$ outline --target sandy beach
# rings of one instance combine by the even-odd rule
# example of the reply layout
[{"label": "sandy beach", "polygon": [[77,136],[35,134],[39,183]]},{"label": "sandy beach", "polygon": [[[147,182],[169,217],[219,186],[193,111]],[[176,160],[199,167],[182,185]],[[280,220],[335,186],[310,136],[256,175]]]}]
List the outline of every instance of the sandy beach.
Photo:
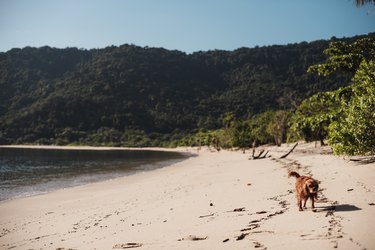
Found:
[{"label": "sandy beach", "polygon": [[[173,150],[194,153],[193,157],[163,168],[125,177],[78,187],[64,189],[42,195],[0,202],[0,249],[125,249],[129,248],[146,249],[325,249],[375,249],[375,163],[354,162],[330,155],[328,147],[314,148],[314,144],[301,144],[285,159],[278,158],[293,146],[269,147],[271,157],[257,160],[249,160],[250,152],[222,150],[218,152],[203,148],[199,151],[195,148],[181,148]],[[307,202],[307,209],[298,212],[294,189],[295,178],[288,178],[288,171],[296,171],[303,175],[308,175],[320,181],[320,190],[315,210],[311,210],[311,203]]]}]

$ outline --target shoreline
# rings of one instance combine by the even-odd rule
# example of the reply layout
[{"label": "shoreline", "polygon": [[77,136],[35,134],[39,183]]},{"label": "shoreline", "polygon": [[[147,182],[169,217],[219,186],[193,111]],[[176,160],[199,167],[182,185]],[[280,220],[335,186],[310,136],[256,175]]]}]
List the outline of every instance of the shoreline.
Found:
[{"label": "shoreline", "polygon": [[[311,145],[304,144],[284,160],[278,157],[290,148],[285,145],[281,148],[269,147],[271,158],[256,160],[248,160],[251,151],[245,154],[239,151],[228,151],[212,152],[204,147],[198,153],[196,149],[182,148],[177,150],[187,151],[198,155],[163,168],[117,179],[57,191],[42,195],[14,200],[0,204],[0,248],[9,249],[124,249],[130,247],[138,247],[142,249],[244,249],[252,248],[267,249],[333,249],[373,249],[375,232],[375,183],[375,164],[358,164],[316,151]],[[294,178],[287,179],[288,171],[295,171],[305,175],[311,175],[320,181],[319,200],[316,204],[316,212],[312,211],[308,202],[308,209],[299,213],[296,203],[294,191]]]},{"label": "shoreline", "polygon": [[21,148],[32,149],[42,149],[63,150],[135,150],[156,151],[163,151],[182,152],[189,152],[189,147],[170,148],[156,147],[121,147],[99,146],[68,146],[46,145],[0,145],[0,148],[18,148],[23,149]]},{"label": "shoreline", "polygon": [[[159,162],[150,163],[144,164],[139,165],[139,167],[150,166],[148,165],[158,166],[147,170],[138,170],[131,172],[125,172],[121,174],[113,174],[115,175],[107,174],[111,177],[97,177],[93,180],[87,181],[88,182],[82,181],[78,181],[78,185],[77,183],[64,186],[55,186],[51,187],[44,191],[37,191],[26,193],[24,193],[1,200],[0,201],[0,205],[5,202],[12,201],[19,199],[28,198],[48,194],[62,190],[74,189],[74,188],[87,186],[88,185],[94,185],[98,183],[112,181],[117,179],[124,178],[146,172],[151,172],[155,170],[170,166],[186,159],[171,159],[169,160],[163,160]],[[78,176],[72,179],[77,179],[83,178]],[[192,157],[191,155],[186,157]]]},{"label": "shoreline", "polygon": [[[74,175],[71,173],[65,176],[62,172],[56,173],[60,177],[40,182],[34,182],[29,184],[26,179],[22,184],[13,184],[21,181],[16,179],[13,181],[6,184],[12,186],[7,193],[5,187],[0,186],[1,190],[0,203],[17,199],[42,195],[57,191],[61,189],[65,189],[72,188],[125,177],[165,167],[183,160],[186,158],[193,157],[193,154],[186,152],[168,150],[164,150],[161,148],[147,148],[149,149],[138,148],[135,150],[132,148],[89,147],[67,146],[69,147],[59,146],[52,146],[12,145],[2,145],[0,149],[11,149],[44,150],[65,151],[63,150],[74,151],[99,151],[103,152],[120,151],[142,151],[159,152],[173,152],[179,155],[164,159],[164,157],[152,160],[146,160],[147,158],[137,159],[138,163],[134,164],[132,159],[129,161],[127,157],[123,160],[125,168],[114,168],[110,171],[103,172],[103,171],[98,172],[97,169],[92,169],[93,173],[83,173],[79,171]],[[86,160],[80,160],[76,161],[75,159],[74,164],[78,166],[87,164]],[[107,165],[102,168],[106,168],[112,164],[107,163]],[[50,155],[47,152],[46,156],[49,160]],[[40,162],[41,166],[46,163]],[[38,178],[44,178],[42,175]],[[93,157],[96,155],[89,154]],[[29,177],[34,178],[34,176],[30,176]]]}]

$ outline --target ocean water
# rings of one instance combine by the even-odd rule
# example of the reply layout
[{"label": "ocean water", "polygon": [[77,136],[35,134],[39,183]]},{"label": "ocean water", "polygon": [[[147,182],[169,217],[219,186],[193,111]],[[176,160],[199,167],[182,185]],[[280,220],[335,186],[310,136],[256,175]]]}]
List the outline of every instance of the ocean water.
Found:
[{"label": "ocean water", "polygon": [[87,184],[133,174],[142,171],[147,171],[162,167],[184,159],[189,155],[173,152],[167,152],[143,150],[66,150],[44,149],[0,148],[0,201],[29,196],[48,192],[59,189]]}]

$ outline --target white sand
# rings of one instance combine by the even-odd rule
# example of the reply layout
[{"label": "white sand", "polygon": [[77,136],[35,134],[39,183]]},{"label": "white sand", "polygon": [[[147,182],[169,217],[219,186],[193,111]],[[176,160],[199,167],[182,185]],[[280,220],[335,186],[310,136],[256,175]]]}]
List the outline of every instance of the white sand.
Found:
[{"label": "white sand", "polygon": [[[212,152],[205,148],[193,157],[165,168],[104,182],[61,190],[47,194],[0,203],[0,249],[119,249],[127,247],[140,247],[136,249],[288,249],[375,249],[375,205],[369,205],[375,203],[375,163],[360,165],[333,156],[316,153],[310,145],[301,145],[286,159],[275,159],[288,149],[286,145],[281,148],[272,148],[272,158],[248,161],[249,153],[224,151]],[[320,186],[322,190],[316,212],[312,212],[309,201],[307,210],[298,212],[294,192],[294,178],[287,179],[288,170],[295,170],[302,174],[308,174],[321,181]],[[197,149],[178,149],[183,151],[187,150],[197,152]]]}]

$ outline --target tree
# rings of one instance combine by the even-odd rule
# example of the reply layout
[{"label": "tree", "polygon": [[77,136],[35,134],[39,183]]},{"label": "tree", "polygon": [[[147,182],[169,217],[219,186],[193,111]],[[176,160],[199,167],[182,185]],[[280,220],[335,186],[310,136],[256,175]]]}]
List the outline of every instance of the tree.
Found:
[{"label": "tree", "polygon": [[[355,155],[375,152],[375,54],[375,40],[370,38],[360,39],[350,44],[339,42],[331,43],[329,48],[324,52],[330,56],[327,63],[312,66],[308,69],[326,75],[338,70],[343,70],[355,73],[350,85],[346,88],[335,91],[334,94],[336,100],[339,104],[338,112],[336,112],[336,120],[332,121],[328,125],[328,142],[332,147],[335,154],[342,154]],[[323,117],[329,113],[327,110],[327,114],[322,114],[314,117]]]},{"label": "tree", "polygon": [[354,74],[363,60],[369,60],[375,57],[375,44],[374,39],[370,38],[363,38],[359,39],[353,43],[349,44],[342,41],[335,41],[330,43],[329,47],[323,53],[329,56],[327,62],[323,64],[319,64],[308,67],[308,72],[315,72],[322,75],[326,76],[331,74],[336,71],[341,70],[350,72]]},{"label": "tree", "polygon": [[291,121],[291,132],[294,133],[294,137],[298,138],[302,137],[305,141],[310,141],[319,140],[323,146],[324,144],[324,140],[328,134],[328,128],[331,123],[337,118],[339,111],[340,107],[340,103],[337,101],[336,96],[338,92],[321,92],[303,101],[297,109],[294,114]]},{"label": "tree", "polygon": [[273,111],[268,111],[257,115],[248,121],[250,127],[250,131],[251,137],[254,142],[255,145],[260,144],[274,143],[274,136],[270,130],[269,128],[273,122],[274,120],[275,112]]},{"label": "tree", "polygon": [[367,61],[363,61],[353,79],[352,91],[352,95],[348,103],[345,99],[341,99],[342,111],[343,117],[338,121],[333,122],[329,127],[329,142],[333,148],[335,154],[344,154],[355,155],[369,153],[375,154],[375,62],[374,60]]},{"label": "tree", "polygon": [[240,120],[238,120],[233,123],[231,128],[230,131],[230,141],[232,146],[238,147],[241,149],[249,148],[252,144],[252,140],[250,132],[250,127],[248,123],[244,121]]},{"label": "tree", "polygon": [[271,122],[269,124],[267,130],[274,138],[274,142],[277,146],[281,146],[281,145],[284,141],[286,133],[287,124],[290,117],[290,112],[284,110],[280,110],[275,112],[274,113],[273,118]]},{"label": "tree", "polygon": [[[207,131],[232,126],[231,122],[234,117],[246,121],[252,116],[256,124],[258,114],[270,110],[294,108],[302,100],[320,91],[329,91],[346,85],[349,81],[346,75],[340,72],[324,79],[306,72],[307,65],[322,63],[325,59],[321,52],[328,46],[328,41],[321,40],[316,42],[252,48],[242,48],[232,51],[218,51],[198,52],[190,54],[158,48],[143,48],[131,45],[114,46],[102,49],[84,50],[73,49],[35,48],[14,49],[0,54],[0,143],[52,143],[67,144],[72,143],[130,145],[163,145],[171,140],[175,142],[201,130]],[[251,124],[251,138],[256,138],[262,143],[280,143],[283,129],[283,123],[270,124],[268,119],[259,120],[261,130]],[[231,144],[227,133],[219,133],[218,139],[223,146]],[[344,38],[335,41],[349,41],[354,38]],[[360,37],[375,37],[374,33]],[[237,123],[238,129],[243,125]]]}]

